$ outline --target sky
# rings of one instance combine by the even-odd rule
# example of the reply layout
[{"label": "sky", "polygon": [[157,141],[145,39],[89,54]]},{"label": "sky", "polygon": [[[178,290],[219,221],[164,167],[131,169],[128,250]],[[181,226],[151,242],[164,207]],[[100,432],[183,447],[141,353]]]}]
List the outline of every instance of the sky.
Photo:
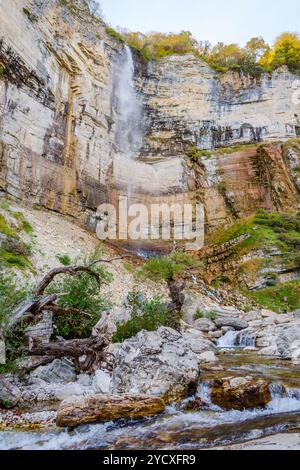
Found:
[{"label": "sky", "polygon": [[251,38],[257,36],[263,36],[266,41],[270,43],[283,31],[300,31],[300,0],[253,0],[249,1],[241,0],[100,0],[105,20],[114,27],[120,26],[135,31],[148,32],[152,31],[169,32],[178,32],[184,30],[191,31],[194,37],[199,40],[208,40],[213,44],[220,42],[229,43],[233,42],[238,43],[242,46]]}]

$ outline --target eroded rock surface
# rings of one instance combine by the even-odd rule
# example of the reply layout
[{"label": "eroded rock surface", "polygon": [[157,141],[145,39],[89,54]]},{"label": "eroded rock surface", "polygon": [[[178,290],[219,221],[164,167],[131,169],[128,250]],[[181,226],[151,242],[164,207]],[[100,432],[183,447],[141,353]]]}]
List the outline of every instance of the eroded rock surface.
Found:
[{"label": "eroded rock surface", "polygon": [[84,399],[71,402],[65,401],[61,404],[57,414],[56,425],[63,427],[74,427],[83,424],[95,423],[127,418],[140,418],[157,414],[163,412],[165,407],[164,401],[160,397],[137,396],[124,395],[120,396],[114,395],[103,395],[99,394],[88,397]]},{"label": "eroded rock surface", "polygon": [[[200,372],[199,366],[201,361],[200,353],[214,346],[198,332],[194,330],[189,330],[183,335],[169,328],[161,327],[155,332],[142,331],[136,336],[124,342],[121,346],[116,356],[116,367],[113,372],[111,389],[113,393],[143,394],[162,397],[167,402],[179,400],[195,389]],[[201,348],[201,340],[203,343]]]},{"label": "eroded rock surface", "polygon": [[218,379],[214,382],[211,396],[213,403],[225,409],[234,409],[239,410],[263,407],[271,401],[271,395],[269,387],[269,383],[264,380],[256,380],[251,377],[241,377]]}]

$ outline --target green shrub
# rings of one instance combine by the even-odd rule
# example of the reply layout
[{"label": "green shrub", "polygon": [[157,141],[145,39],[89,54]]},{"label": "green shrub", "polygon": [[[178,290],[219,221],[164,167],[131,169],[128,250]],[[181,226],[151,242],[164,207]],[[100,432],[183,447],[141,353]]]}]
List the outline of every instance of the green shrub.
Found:
[{"label": "green shrub", "polygon": [[124,39],[122,35],[111,27],[106,27],[105,29],[107,34],[113,38],[114,39],[118,41],[116,42],[123,43],[124,43]]},{"label": "green shrub", "polygon": [[37,22],[38,19],[37,16],[33,15],[27,8],[23,8],[23,12],[25,15],[29,20],[29,21],[33,22]]},{"label": "green shrub", "polygon": [[208,312],[204,312],[198,309],[194,316],[194,320],[202,319],[203,318],[207,318],[213,320],[215,320],[217,316],[217,313],[213,311]]},{"label": "green shrub", "polygon": [[175,252],[170,255],[154,258],[152,258],[148,261],[145,264],[138,274],[141,276],[148,278],[155,281],[164,280],[169,281],[173,279],[175,274],[183,272],[185,269],[193,267],[200,267],[200,263],[193,256],[183,252]]},{"label": "green shrub", "polygon": [[33,233],[33,228],[29,222],[26,219],[23,213],[21,212],[13,212],[12,210],[11,214],[16,220],[20,222],[20,229],[29,235],[32,235]]},{"label": "green shrub", "polygon": [[27,294],[27,289],[18,287],[17,288],[15,276],[11,273],[7,272],[4,266],[0,264],[0,326],[5,324],[5,323],[9,318],[13,311],[20,302],[26,298]]},{"label": "green shrub", "polygon": [[140,52],[143,57],[147,60],[158,60],[174,54],[181,55],[189,53],[198,54],[197,42],[189,31],[183,31],[177,34],[171,33],[167,34],[161,33],[155,33],[145,34],[138,32],[125,33],[124,36],[127,44],[134,49]]},{"label": "green shrub", "polygon": [[114,343],[122,342],[134,336],[143,330],[150,331],[155,331],[161,326],[167,326],[174,327],[174,319],[168,311],[166,305],[161,302],[161,298],[157,296],[150,300],[144,300],[139,293],[134,292],[129,294],[128,301],[131,308],[131,319],[124,323],[117,324],[117,331],[112,339]]},{"label": "green shrub", "polygon": [[16,233],[10,226],[3,215],[1,213],[0,215],[0,233],[4,233],[3,234],[8,236],[9,237],[15,237],[16,235]]},{"label": "green shrub", "polygon": [[199,158],[204,157],[208,157],[212,155],[212,152],[207,150],[201,150],[196,147],[197,146],[191,145],[187,155],[192,161],[197,161]]},{"label": "green shrub", "polygon": [[5,68],[3,64],[1,62],[0,65],[0,77],[3,77],[5,74]]},{"label": "green shrub", "polygon": [[[89,274],[84,272],[78,272],[75,276],[63,275],[57,276],[47,289],[47,293],[58,293],[62,294],[57,304],[63,308],[73,308],[85,313],[83,314],[77,313],[66,315],[57,315],[54,322],[56,327],[56,334],[66,339],[79,338],[85,338],[90,336],[93,327],[101,317],[102,312],[109,307],[108,303],[102,297],[99,286],[95,278]],[[102,267],[98,265],[94,265],[92,270],[98,274],[103,282],[108,282],[111,280],[111,275]],[[87,265],[92,261],[98,257],[99,253],[97,251],[88,259],[81,262]],[[71,264],[78,264],[78,259],[77,261]]]},{"label": "green shrub", "polygon": [[64,266],[70,266],[71,264],[71,258],[67,255],[62,255],[58,254],[57,256],[56,254],[56,257],[60,263]]}]

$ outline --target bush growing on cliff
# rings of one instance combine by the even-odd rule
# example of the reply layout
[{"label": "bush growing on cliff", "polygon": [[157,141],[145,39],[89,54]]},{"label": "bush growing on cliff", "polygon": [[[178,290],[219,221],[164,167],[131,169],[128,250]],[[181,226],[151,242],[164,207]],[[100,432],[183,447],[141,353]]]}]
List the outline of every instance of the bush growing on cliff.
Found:
[{"label": "bush growing on cliff", "polygon": [[197,42],[189,31],[183,31],[177,34],[171,33],[167,34],[159,33],[144,34],[139,32],[124,33],[126,43],[133,48],[141,52],[145,59],[150,60],[157,60],[174,54],[181,55],[189,53],[197,54]]},{"label": "bush growing on cliff", "polygon": [[30,12],[27,8],[23,8],[23,12],[24,14],[32,23],[38,21],[38,18]]},{"label": "bush growing on cliff", "polygon": [[[100,288],[95,278],[89,274],[84,272],[80,272],[73,276],[63,275],[58,276],[50,285],[47,290],[47,293],[62,294],[58,302],[59,307],[75,309],[70,315],[59,315],[55,317],[56,334],[66,339],[79,338],[85,338],[90,336],[93,327],[101,317],[102,312],[110,306],[101,295]],[[110,282],[112,276],[101,266],[95,264],[91,269],[98,274],[103,282]],[[80,264],[88,265],[99,257],[99,252],[98,250],[87,259],[80,262]],[[73,264],[79,264],[78,261]]]},{"label": "bush growing on cliff", "polygon": [[121,33],[120,33],[111,27],[106,27],[105,29],[107,34],[117,41],[117,42],[122,43],[124,42],[124,39]]},{"label": "bush growing on cliff", "polygon": [[180,273],[189,268],[193,268],[201,267],[200,262],[191,255],[183,252],[178,251],[171,254],[172,255],[153,258],[146,262],[142,269],[139,271],[139,275],[150,279],[156,281],[163,280],[167,281],[171,281],[177,273]]},{"label": "bush growing on cliff", "polygon": [[10,223],[6,219],[1,213],[0,216],[0,235],[2,234],[0,241],[0,261],[8,267],[16,268],[21,270],[28,268],[33,270],[32,264],[29,258],[31,251],[31,246],[23,241],[21,236],[23,232],[32,234],[32,228],[21,213],[17,213],[9,210],[10,215],[14,217],[18,220],[19,226],[16,228]]},{"label": "bush growing on cliff", "polygon": [[11,314],[16,306],[23,300],[27,297],[27,290],[24,286],[24,288],[17,287],[16,282],[15,276],[11,273],[7,272],[6,268],[4,264],[0,264],[0,328]]},{"label": "bush growing on cliff", "polygon": [[267,50],[260,60],[260,64],[264,67],[273,70],[281,66],[286,65],[291,71],[296,72],[300,72],[300,36],[296,33],[285,32],[280,35],[275,42],[272,48]]},{"label": "bush growing on cliff", "polygon": [[114,343],[122,342],[134,336],[143,330],[150,331],[155,331],[161,326],[172,326],[172,319],[165,304],[163,304],[159,295],[150,300],[143,300],[143,297],[137,292],[133,292],[128,294],[128,302],[131,309],[131,318],[127,322],[118,324],[117,327],[117,331],[112,339]]}]

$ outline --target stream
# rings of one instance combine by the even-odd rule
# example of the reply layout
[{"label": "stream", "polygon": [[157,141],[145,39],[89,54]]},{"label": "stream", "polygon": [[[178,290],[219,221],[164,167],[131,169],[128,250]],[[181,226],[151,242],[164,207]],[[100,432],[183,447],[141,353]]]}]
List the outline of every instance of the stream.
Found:
[{"label": "stream", "polygon": [[[44,431],[0,431],[0,449],[116,449],[120,450],[133,449],[163,450],[198,449],[243,442],[274,434],[300,429],[300,366],[291,365],[291,362],[258,355],[233,346],[233,337],[229,348],[220,350],[219,365],[203,371],[196,395],[209,404],[206,408],[200,411],[182,411],[183,406],[190,398],[175,406],[169,406],[162,415],[141,420],[80,426],[74,430],[62,430],[55,427]],[[228,376],[250,376],[267,379],[271,383],[272,401],[264,408],[241,411],[226,411],[213,404],[210,398],[210,383],[213,378]]]}]

